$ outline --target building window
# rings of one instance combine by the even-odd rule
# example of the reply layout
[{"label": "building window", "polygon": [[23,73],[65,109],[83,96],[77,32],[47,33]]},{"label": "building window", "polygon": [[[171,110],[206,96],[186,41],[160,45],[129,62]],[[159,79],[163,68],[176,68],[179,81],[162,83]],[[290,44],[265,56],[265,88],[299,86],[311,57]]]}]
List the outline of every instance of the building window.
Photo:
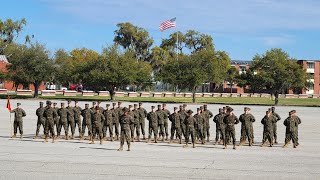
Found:
[{"label": "building window", "polygon": [[314,62],[307,62],[307,68],[310,69],[314,69],[315,65]]}]

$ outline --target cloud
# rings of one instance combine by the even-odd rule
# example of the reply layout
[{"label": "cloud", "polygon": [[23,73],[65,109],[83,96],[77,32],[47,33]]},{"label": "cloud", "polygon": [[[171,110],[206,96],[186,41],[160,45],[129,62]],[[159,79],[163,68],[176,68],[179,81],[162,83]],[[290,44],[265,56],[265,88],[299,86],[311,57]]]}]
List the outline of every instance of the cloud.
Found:
[{"label": "cloud", "polygon": [[120,1],[116,0],[84,0],[80,1],[76,0],[57,0],[53,1],[45,0],[43,2],[54,8],[56,10],[73,16],[76,18],[93,23],[101,24],[114,25],[119,22],[128,21],[148,29],[158,29],[160,22],[169,18],[177,17],[177,25],[181,30],[190,29],[195,29],[203,31],[220,32],[256,32],[273,29],[293,29],[297,30],[302,29],[320,29],[320,23],[317,22],[320,18],[320,2],[313,0],[306,0],[302,1],[298,0],[245,0],[241,1],[235,0],[223,1],[201,0],[203,1],[183,0],[178,0],[174,1],[166,0],[159,1],[143,0],[124,0]]},{"label": "cloud", "polygon": [[286,45],[291,45],[295,43],[295,37],[288,35],[284,35],[280,36],[270,36],[259,38],[264,44],[265,45],[271,47],[280,47]]}]

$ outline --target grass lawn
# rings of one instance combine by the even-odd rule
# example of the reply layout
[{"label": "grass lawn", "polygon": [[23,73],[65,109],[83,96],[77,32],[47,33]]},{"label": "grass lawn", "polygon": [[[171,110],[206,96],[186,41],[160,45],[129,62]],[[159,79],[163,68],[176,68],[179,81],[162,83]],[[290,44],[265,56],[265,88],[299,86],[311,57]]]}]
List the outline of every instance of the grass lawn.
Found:
[{"label": "grass lawn", "polygon": [[[219,104],[240,105],[274,105],[274,100],[268,98],[234,97],[202,97],[200,98],[196,98],[197,103]],[[192,103],[192,98],[175,98],[177,97],[170,98],[162,97],[158,98],[150,97],[115,97],[115,101],[143,102],[169,103]],[[294,98],[279,98],[279,106],[303,106],[320,107],[320,98],[308,98],[304,99]],[[68,100],[91,101],[111,101],[109,97],[102,97],[96,96],[90,97],[76,96],[72,96],[68,97],[61,95],[51,96],[45,97],[39,96],[40,99],[49,99],[53,100],[54,99]],[[33,98],[29,96],[20,96],[12,95],[11,99],[18,99]],[[5,99],[8,97],[1,95],[0,98]]]}]

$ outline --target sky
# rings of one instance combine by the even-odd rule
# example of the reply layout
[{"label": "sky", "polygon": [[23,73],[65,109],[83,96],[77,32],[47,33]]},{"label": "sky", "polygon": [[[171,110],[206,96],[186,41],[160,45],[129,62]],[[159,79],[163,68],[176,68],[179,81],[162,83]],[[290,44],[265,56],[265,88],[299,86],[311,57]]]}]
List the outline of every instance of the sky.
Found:
[{"label": "sky", "polygon": [[[117,28],[116,23],[129,22],[147,30],[155,42],[154,45],[160,45],[162,39],[166,38],[172,33],[178,30],[184,32],[190,29],[211,35],[216,49],[226,51],[233,60],[251,60],[255,54],[261,54],[272,48],[281,48],[288,53],[292,58],[312,60],[320,60],[320,0],[227,0],[223,1],[219,0],[143,0],[9,0],[1,2],[0,18],[2,21],[8,18],[16,20],[26,17],[27,25],[19,38],[21,42],[25,34],[35,35],[34,41],[45,44],[52,54],[59,48],[63,48],[69,51],[75,48],[87,47],[101,53],[103,47],[113,44],[114,32]],[[159,29],[160,22],[176,17],[177,26],[161,33]]]}]

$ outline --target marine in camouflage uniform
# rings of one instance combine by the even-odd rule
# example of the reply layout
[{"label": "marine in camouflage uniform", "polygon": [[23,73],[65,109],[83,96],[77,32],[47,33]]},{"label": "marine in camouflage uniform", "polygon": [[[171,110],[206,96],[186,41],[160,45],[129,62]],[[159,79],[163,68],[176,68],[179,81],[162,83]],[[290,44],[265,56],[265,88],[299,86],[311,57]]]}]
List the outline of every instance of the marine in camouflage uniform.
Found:
[{"label": "marine in camouflage uniform", "polygon": [[302,121],[295,117],[295,113],[294,111],[290,111],[289,113],[289,117],[285,119],[283,123],[286,127],[285,142],[285,146],[284,144],[283,148],[286,148],[291,140],[292,140],[293,146],[295,149],[298,145],[298,126],[301,122]]},{"label": "marine in camouflage uniform", "polygon": [[168,128],[168,118],[170,115],[170,111],[167,109],[166,104],[163,104],[162,107],[162,111],[165,113],[164,126],[166,138],[165,140],[168,140],[169,133],[167,132],[169,131]]},{"label": "marine in camouflage uniform", "polygon": [[178,108],[176,107],[174,107],[174,111],[169,117],[170,122],[171,120],[171,135],[169,143],[173,142],[174,136],[176,132],[177,138],[179,138],[180,145],[182,143],[182,139],[181,137],[182,135],[180,121],[180,115],[177,111]]},{"label": "marine in camouflage uniform", "polygon": [[21,103],[17,103],[17,108],[14,109],[10,112],[13,113],[14,113],[15,117],[14,115],[14,120],[13,124],[14,128],[14,136],[13,134],[12,138],[16,138],[17,130],[19,127],[20,136],[21,140],[23,136],[23,117],[27,116],[26,115],[25,111],[21,108],[20,107]]},{"label": "marine in camouflage uniform", "polygon": [[48,142],[49,132],[53,133],[52,134],[52,141],[54,144],[55,140],[55,136],[54,123],[55,119],[58,115],[56,111],[51,107],[51,101],[47,101],[47,106],[43,114],[44,118],[46,119],[45,122],[45,138],[44,142]]},{"label": "marine in camouflage uniform", "polygon": [[207,109],[207,105],[204,105],[203,116],[205,120],[205,126],[204,133],[207,138],[207,142],[211,141],[209,140],[210,136],[210,125],[209,121],[211,117],[212,118],[213,117],[213,113],[209,110]]},{"label": "marine in camouflage uniform", "polygon": [[185,147],[183,148],[188,147],[189,139],[191,135],[191,141],[193,145],[193,148],[195,148],[195,137],[196,139],[195,135],[196,131],[195,133],[196,120],[192,115],[193,111],[192,110],[188,110],[187,113],[188,115],[184,122],[186,126],[186,135],[185,139],[186,145],[182,146]]},{"label": "marine in camouflage uniform", "polygon": [[120,141],[120,149],[119,147],[118,151],[122,151],[123,149],[124,141],[126,138],[126,140],[128,146],[128,150],[126,151],[130,151],[130,124],[133,123],[134,119],[134,118],[128,114],[128,110],[129,111],[127,108],[123,108],[125,109],[121,110],[123,113],[120,119],[121,130]]},{"label": "marine in camouflage uniform", "polygon": [[197,114],[194,115],[195,121],[196,119],[195,134],[197,135],[201,142],[201,144],[205,144],[204,131],[203,126],[204,128],[205,121],[203,116],[202,116],[200,108],[197,108]]},{"label": "marine in camouflage uniform", "polygon": [[[134,121],[129,124],[130,128],[130,138],[131,142],[134,142]],[[132,107],[132,105],[130,105],[128,106],[129,110],[128,115],[132,117],[133,119],[134,117],[134,113]]]},{"label": "marine in camouflage uniform", "polygon": [[[133,126],[131,130],[131,134],[134,135],[134,131],[136,131],[136,136],[137,134],[136,138],[139,143],[140,141],[140,113],[138,109],[138,104],[134,104],[133,116],[134,120]],[[131,137],[134,139],[134,136]]]},{"label": "marine in camouflage uniform", "polygon": [[273,145],[273,137],[274,123],[276,122],[276,118],[274,117],[270,111],[266,111],[266,115],[264,117],[261,122],[262,123],[264,127],[263,132],[263,142],[261,146],[264,146],[267,140],[269,141],[270,145],[271,148]]},{"label": "marine in camouflage uniform", "polygon": [[233,145],[233,149],[236,149],[236,139],[235,124],[237,124],[239,123],[239,119],[233,114],[233,110],[230,106],[229,108],[228,106],[226,114],[223,121],[225,125],[225,135],[226,135],[224,143],[224,149],[227,149],[227,145],[230,138],[232,138]]},{"label": "marine in camouflage uniform", "polygon": [[[301,120],[296,114],[296,110],[292,110],[293,116],[293,117],[297,119],[298,125],[301,124]],[[299,144],[298,131],[298,127],[297,125],[296,132],[297,139],[296,146],[300,145]]]},{"label": "marine in camouflage uniform", "polygon": [[181,130],[184,137],[185,137],[185,131],[186,127],[184,123],[186,118],[187,118],[187,114],[184,108],[182,107],[184,106],[179,106],[179,110],[178,112],[180,115],[180,120],[181,124],[180,122],[181,128]]},{"label": "marine in camouflage uniform", "polygon": [[115,128],[116,140],[119,140],[120,130],[120,119],[124,113],[123,111],[123,107],[122,109],[121,104],[123,103],[119,102],[118,103],[118,107],[115,109],[117,113],[116,113],[118,117],[117,116],[118,121],[114,122]]},{"label": "marine in camouflage uniform", "polygon": [[45,112],[45,107],[43,106],[43,102],[41,102],[39,103],[39,107],[36,111],[36,114],[38,118],[37,119],[37,125],[36,134],[34,138],[35,139],[37,139],[39,135],[40,128],[42,125],[44,131],[45,129],[45,118],[43,116],[44,110]]},{"label": "marine in camouflage uniform", "polygon": [[[57,115],[54,119],[54,124],[56,128],[56,132],[58,132],[59,124],[59,118],[60,120],[58,113],[59,107],[58,109],[57,104],[55,101],[53,104],[53,108],[56,112]],[[59,138],[59,136],[55,137],[58,138]]]},{"label": "marine in camouflage uniform", "polygon": [[142,103],[139,103],[139,109],[138,107],[140,120],[139,122],[139,126],[141,130],[141,132],[143,136],[143,140],[147,139],[146,138],[145,135],[145,117],[146,119],[148,112],[147,114],[146,108],[145,110],[142,106]]},{"label": "marine in camouflage uniform", "polygon": [[158,124],[159,136],[159,140],[161,136],[162,137],[162,141],[164,141],[164,135],[165,137],[164,128],[164,120],[166,115],[162,109],[160,104],[159,106],[158,104],[158,109],[156,111],[158,118]]},{"label": "marine in camouflage uniform", "polygon": [[67,119],[68,119],[68,128],[70,125],[71,131],[71,139],[74,139],[75,129],[75,122],[74,115],[75,117],[74,113],[74,109],[71,105],[71,101],[68,101],[68,105],[66,109],[69,110],[70,114],[69,112]]},{"label": "marine in camouflage uniform", "polygon": [[105,117],[105,119],[103,127],[103,136],[104,140],[106,140],[107,132],[109,129],[110,139],[112,142],[113,140],[113,119],[114,115],[112,110],[110,108],[110,104],[106,104],[106,109],[103,113],[103,114]]},{"label": "marine in camouflage uniform", "polygon": [[65,134],[65,139],[67,140],[69,139],[68,134],[68,116],[70,116],[70,112],[69,110],[65,108],[65,103],[61,103],[61,107],[58,111],[58,116],[60,117],[58,130],[57,132],[57,136],[60,137],[62,127],[64,128]]},{"label": "marine in camouflage uniform", "polygon": [[219,112],[218,114],[214,116],[213,121],[215,124],[216,122],[216,133],[215,144],[217,144],[219,140],[220,137],[220,144],[223,144],[225,137],[225,125],[223,121],[224,120],[224,116],[225,116],[224,112],[222,108],[219,108]]},{"label": "marine in camouflage uniform", "polygon": [[119,116],[118,109],[116,107],[116,103],[112,103],[113,107],[111,110],[113,114],[113,124],[115,131],[115,133],[114,133],[116,137],[113,137],[113,139],[119,140],[119,128],[118,130],[119,126]]},{"label": "marine in camouflage uniform", "polygon": [[92,121],[94,112],[89,108],[89,104],[85,104],[85,109],[82,110],[81,114],[83,118],[82,125],[82,140],[85,133],[85,129],[87,126],[88,131],[88,135],[90,139],[91,142],[92,140]]},{"label": "marine in camouflage uniform", "polygon": [[100,108],[98,107],[96,107],[96,111],[93,116],[93,120],[92,124],[93,123],[91,139],[91,143],[89,144],[94,144],[95,136],[97,133],[98,135],[98,137],[100,141],[101,146],[102,144],[103,138],[102,127],[104,123],[105,119],[104,115],[100,112]]},{"label": "marine in camouflage uniform", "polygon": [[273,107],[271,108],[272,114],[272,115],[276,117],[276,122],[274,122],[273,126],[273,130],[274,136],[273,134],[274,138],[274,143],[277,144],[278,144],[277,139],[277,122],[282,119],[281,118],[275,111],[275,107]]},{"label": "marine in camouflage uniform", "polygon": [[249,110],[246,106],[244,109],[244,113],[240,115],[239,120],[241,123],[241,133],[239,146],[244,144],[246,142],[246,138],[248,138],[249,144],[249,146],[252,146],[252,137],[253,139],[252,131],[253,133],[252,127],[252,123],[255,122],[255,119],[253,115],[249,113]]},{"label": "marine in camouflage uniform", "polygon": [[73,109],[74,111],[75,129],[78,124],[78,128],[79,134],[80,139],[82,139],[82,135],[83,136],[81,128],[82,128],[81,121],[81,114],[82,108],[78,106],[78,101],[75,101],[75,105]]},{"label": "marine in camouflage uniform", "polygon": [[151,110],[147,115],[147,119],[149,122],[149,127],[148,142],[151,142],[151,138],[153,132],[154,135],[154,139],[156,144],[157,143],[158,127],[158,114],[154,111],[155,107],[153,106],[151,106]]}]

